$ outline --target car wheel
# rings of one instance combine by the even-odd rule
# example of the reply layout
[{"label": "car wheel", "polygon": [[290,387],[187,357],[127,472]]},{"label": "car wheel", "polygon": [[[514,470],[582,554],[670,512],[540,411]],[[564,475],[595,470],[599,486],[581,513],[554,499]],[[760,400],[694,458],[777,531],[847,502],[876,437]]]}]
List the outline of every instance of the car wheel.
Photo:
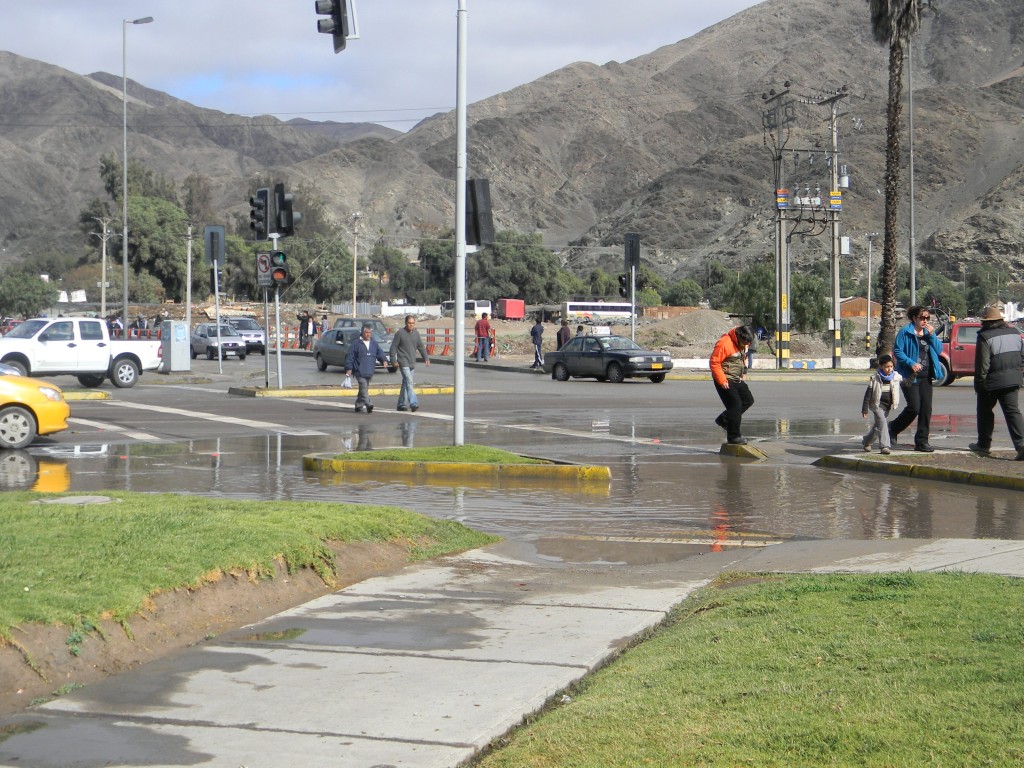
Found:
[{"label": "car wheel", "polygon": [[322,372],[327,370],[328,365],[321,354],[317,352],[315,359],[318,370]]},{"label": "car wheel", "polygon": [[215,356],[214,354],[214,350],[213,349],[208,347],[206,351],[208,361],[209,360],[213,360]]},{"label": "car wheel", "polygon": [[953,373],[949,364],[943,361],[945,369],[944,376],[938,384],[941,386],[948,386],[952,384],[956,378],[955,374]]},{"label": "car wheel", "polygon": [[37,434],[37,426],[33,414],[26,408],[19,406],[10,406],[0,411],[0,447],[11,449],[20,449],[29,445]]},{"label": "car wheel", "polygon": [[100,386],[103,382],[105,377],[97,374],[84,374],[77,377],[82,386],[91,388]]},{"label": "car wheel", "polygon": [[553,370],[553,378],[559,381],[567,381],[569,378],[569,373],[565,363],[557,363]]},{"label": "car wheel", "polygon": [[660,383],[664,381],[666,377],[666,373],[659,373],[651,376],[650,381],[654,383]]},{"label": "car wheel", "polygon": [[238,355],[240,361],[244,361],[246,357],[246,353],[242,353]]},{"label": "car wheel", "polygon": [[132,360],[126,359],[115,361],[111,382],[118,388],[129,388],[134,387],[138,380],[139,374],[139,368]]},{"label": "car wheel", "polygon": [[20,361],[16,360],[9,360],[3,362],[6,364],[19,371],[20,371],[21,375],[26,376],[28,375],[28,367]]},{"label": "car wheel", "polygon": [[621,365],[613,362],[608,367],[606,373],[608,381],[614,383],[623,383],[625,376]]},{"label": "car wheel", "polygon": [[190,345],[190,353],[191,359],[195,360],[198,356],[196,351],[195,348]]}]

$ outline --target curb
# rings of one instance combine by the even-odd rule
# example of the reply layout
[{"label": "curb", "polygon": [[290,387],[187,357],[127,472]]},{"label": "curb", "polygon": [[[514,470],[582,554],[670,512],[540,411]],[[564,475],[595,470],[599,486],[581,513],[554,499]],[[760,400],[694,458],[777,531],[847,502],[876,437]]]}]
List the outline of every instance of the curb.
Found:
[{"label": "curb", "polygon": [[110,393],[104,391],[94,390],[64,390],[62,387],[62,390],[65,401],[110,400]]},{"label": "curb", "polygon": [[340,475],[385,476],[390,479],[398,477],[432,480],[456,480],[466,478],[477,480],[489,480],[493,482],[527,480],[542,480],[581,483],[611,483],[610,467],[561,464],[498,464],[395,461],[349,460],[333,454],[310,454],[303,456],[302,465],[304,470],[334,472]]},{"label": "curb", "polygon": [[[318,385],[310,387],[286,387],[282,389],[269,389],[254,386],[236,387],[230,387],[227,394],[249,397],[264,397],[287,398],[310,397],[355,397],[358,393],[357,387],[345,388],[334,385]],[[442,395],[454,393],[454,387],[415,387],[416,395]],[[400,386],[388,386],[386,387],[371,387],[368,391],[369,396],[386,396],[393,395],[397,397],[400,393]]]},{"label": "curb", "polygon": [[950,482],[1011,490],[1024,491],[1024,478],[1006,476],[982,472],[899,463],[872,458],[858,458],[829,455],[816,460],[812,465],[828,468],[870,472],[945,482]]},{"label": "curb", "polygon": [[768,458],[767,454],[749,443],[745,445],[731,444],[726,442],[721,445],[720,451],[720,455],[726,455],[740,458],[761,460],[765,460]]}]

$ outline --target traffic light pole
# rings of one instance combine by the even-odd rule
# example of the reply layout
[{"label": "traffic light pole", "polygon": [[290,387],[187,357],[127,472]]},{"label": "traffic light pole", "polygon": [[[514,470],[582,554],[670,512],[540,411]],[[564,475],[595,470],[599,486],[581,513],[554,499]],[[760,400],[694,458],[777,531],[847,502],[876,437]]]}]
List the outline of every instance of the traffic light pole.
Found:
[{"label": "traffic light pole", "polygon": [[[280,303],[280,284],[275,284],[275,323],[277,375],[278,389],[283,389],[282,358]],[[279,234],[275,232],[269,235],[273,242],[273,248],[275,252],[278,250]]]},{"label": "traffic light pole", "polygon": [[636,266],[631,263],[630,270],[630,293],[631,315],[631,340],[635,342],[636,334],[636,279],[637,273]]}]

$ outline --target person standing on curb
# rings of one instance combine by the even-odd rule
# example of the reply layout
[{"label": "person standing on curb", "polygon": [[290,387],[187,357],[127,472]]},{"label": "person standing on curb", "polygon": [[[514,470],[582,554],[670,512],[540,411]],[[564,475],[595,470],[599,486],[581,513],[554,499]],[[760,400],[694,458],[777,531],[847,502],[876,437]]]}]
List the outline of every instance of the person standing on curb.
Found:
[{"label": "person standing on curb", "polygon": [[357,414],[365,409],[368,414],[373,412],[374,407],[371,402],[369,395],[369,384],[375,372],[377,362],[386,365],[388,361],[384,352],[373,337],[372,326],[364,323],[361,330],[361,337],[351,343],[346,359],[346,376],[355,375],[358,386],[358,390],[354,409]]},{"label": "person standing on curb", "polygon": [[541,317],[538,315],[535,325],[531,329],[530,333],[532,342],[534,347],[534,361],[530,368],[537,369],[543,368],[542,339],[543,338],[544,328]]},{"label": "person standing on curb", "polygon": [[994,422],[994,408],[997,402],[1003,413],[1013,445],[1017,452],[1015,459],[1024,462],[1024,421],[1018,403],[1018,393],[1024,381],[1021,370],[1024,365],[1024,340],[1018,330],[1008,325],[997,307],[986,306],[981,316],[982,327],[978,335],[975,353],[975,365],[974,386],[977,402],[977,419],[978,441],[969,445],[970,450],[986,456],[990,454]]},{"label": "person standing on curb", "polygon": [[901,385],[906,402],[905,409],[889,425],[890,441],[895,446],[899,434],[917,419],[914,449],[920,452],[933,452],[934,448],[929,444],[932,404],[933,380],[944,378],[945,370],[940,358],[942,344],[929,321],[931,317],[929,308],[921,305],[913,305],[906,311],[910,322],[898,331],[895,339],[893,352],[896,362],[896,369],[901,375],[903,380]]},{"label": "person standing on curb", "polygon": [[568,320],[563,318],[561,321],[561,325],[556,335],[557,349],[561,349],[564,344],[568,342],[572,336],[571,330],[569,326]]},{"label": "person standing on curb", "polygon": [[879,440],[881,454],[890,454],[891,450],[887,418],[889,413],[899,406],[901,375],[894,370],[894,362],[891,355],[885,354],[878,358],[876,371],[869,380],[862,404],[862,417],[871,419],[869,430],[862,439],[862,448],[868,453],[875,438]]},{"label": "person standing on curb", "polygon": [[475,333],[477,344],[477,349],[476,362],[487,362],[489,357],[491,336],[491,327],[488,318],[487,312],[481,314],[481,318],[475,323]]},{"label": "person standing on curb", "polygon": [[414,370],[417,351],[420,355],[425,366],[429,367],[430,361],[423,341],[415,325],[416,321],[414,315],[406,315],[404,327],[395,332],[391,347],[390,357],[392,366],[398,366],[402,379],[402,383],[397,406],[398,411],[417,411],[419,406],[414,387]]},{"label": "person standing on curb", "polygon": [[735,445],[744,445],[748,442],[741,436],[741,421],[743,413],[753,405],[754,399],[745,380],[746,370],[746,349],[751,340],[751,331],[745,326],[736,326],[721,337],[716,344],[710,358],[710,366],[714,385],[725,409],[715,420],[716,424],[727,431],[727,443]]}]

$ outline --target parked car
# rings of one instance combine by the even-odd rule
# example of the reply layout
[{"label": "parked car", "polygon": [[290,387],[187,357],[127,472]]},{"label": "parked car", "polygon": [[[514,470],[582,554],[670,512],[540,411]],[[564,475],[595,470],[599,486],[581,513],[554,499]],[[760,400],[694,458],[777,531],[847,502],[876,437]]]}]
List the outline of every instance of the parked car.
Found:
[{"label": "parked car", "polygon": [[361,317],[363,318],[340,318],[335,321],[333,329],[355,329],[360,332],[364,324],[369,324],[373,329],[373,337],[386,355],[389,355],[394,334],[384,322],[377,318]]},{"label": "parked car", "polygon": [[329,365],[345,368],[347,355],[351,344],[361,336],[361,330],[353,327],[331,329],[325,332],[314,342],[314,356],[317,367],[320,371],[326,371]]},{"label": "parked car", "polygon": [[61,389],[45,381],[31,377],[18,375],[0,375],[0,448],[19,449],[26,447],[39,435],[48,435],[68,428],[67,420],[70,410]]},{"label": "parked car", "polygon": [[656,383],[662,382],[673,365],[670,354],[646,350],[628,338],[619,336],[599,336],[590,335],[571,338],[560,350],[544,353],[544,370],[560,381],[565,381],[572,377],[593,377],[600,381],[622,382],[626,378],[645,377]]},{"label": "parked car", "polygon": [[209,360],[217,358],[219,343],[221,357],[225,358],[229,355],[234,355],[241,360],[245,359],[247,351],[247,345],[245,339],[230,325],[226,323],[220,323],[218,340],[218,327],[216,323],[197,325],[192,334],[190,343],[192,360],[204,353]]},{"label": "parked car", "polygon": [[252,318],[246,317],[233,317],[225,319],[225,322],[235,329],[245,340],[247,352],[257,351],[261,354],[266,354],[266,334],[263,328],[257,321]]},{"label": "parked car", "polygon": [[0,376],[18,376],[23,375],[22,371],[18,368],[0,362]]}]

